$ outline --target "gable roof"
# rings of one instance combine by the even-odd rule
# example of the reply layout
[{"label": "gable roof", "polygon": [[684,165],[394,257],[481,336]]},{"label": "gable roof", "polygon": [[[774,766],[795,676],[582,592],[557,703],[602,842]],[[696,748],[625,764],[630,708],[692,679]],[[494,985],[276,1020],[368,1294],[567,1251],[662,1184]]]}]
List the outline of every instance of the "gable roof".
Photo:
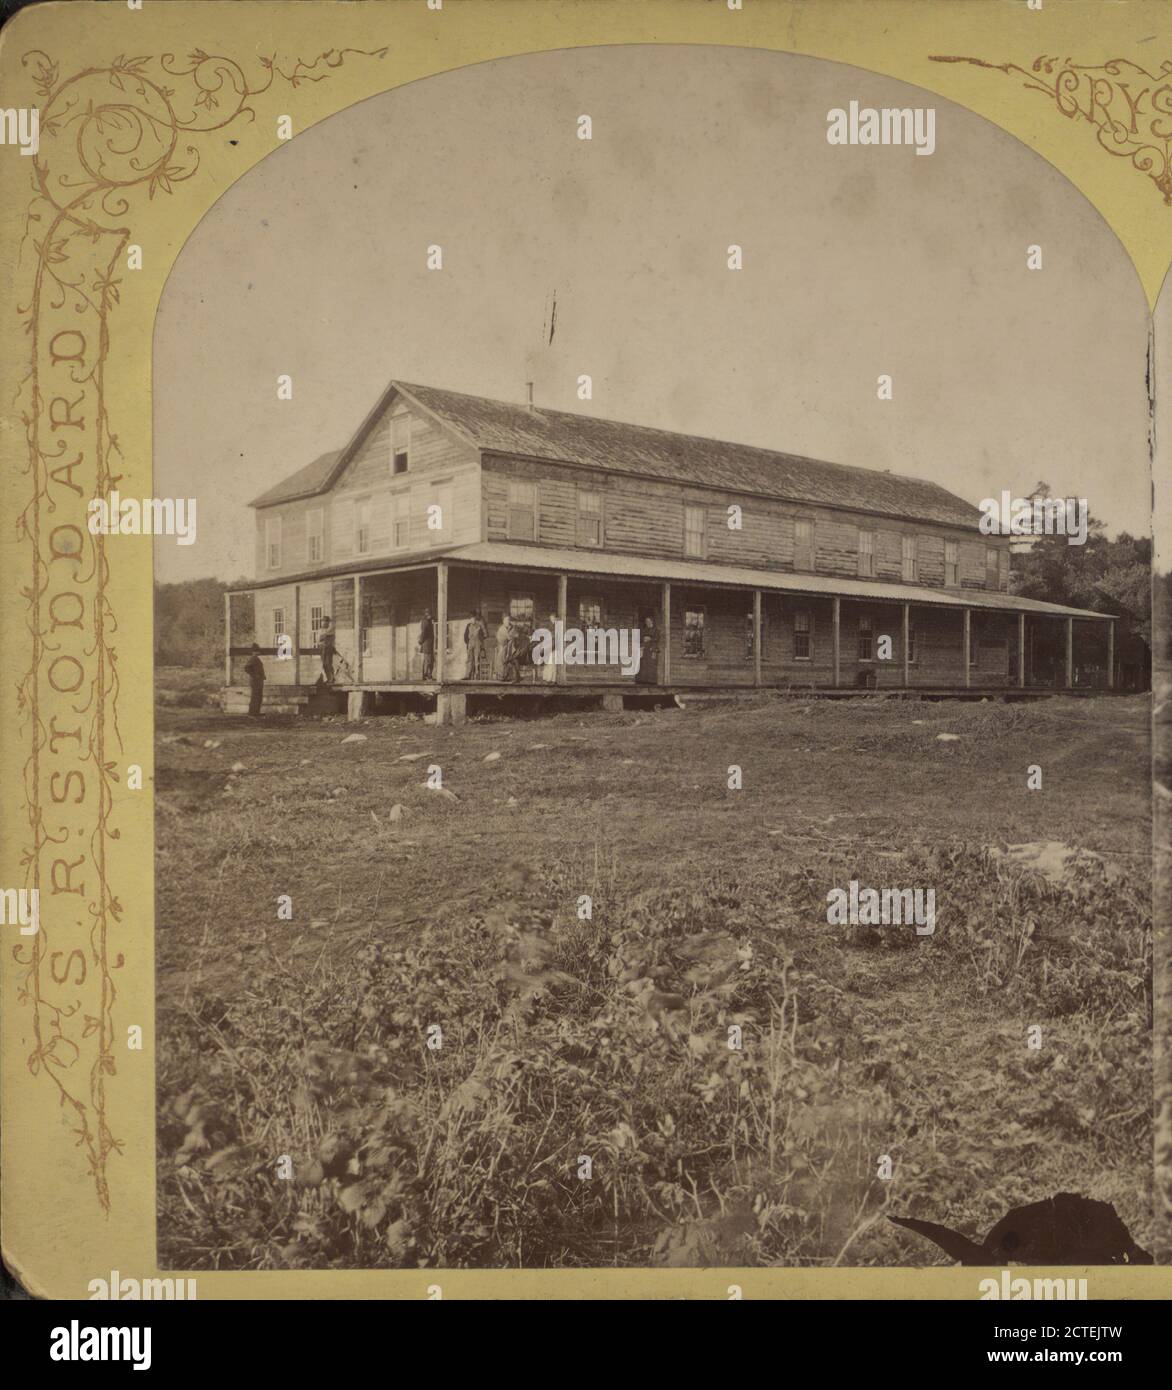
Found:
[{"label": "gable roof", "polygon": [[545,409],[393,380],[381,401],[315,488],[304,479],[322,463],[322,458],[257,499],[252,505],[263,506],[328,488],[392,394],[397,392],[479,451],[719,488],[735,493],[751,494],[972,529],[981,515],[977,508],[933,482],[869,468],[815,460],[797,455],[569,412]]},{"label": "gable roof", "polygon": [[344,450],[328,451],[287,477],[250,502],[250,506],[258,508],[299,499],[320,493],[331,485],[334,467]]}]

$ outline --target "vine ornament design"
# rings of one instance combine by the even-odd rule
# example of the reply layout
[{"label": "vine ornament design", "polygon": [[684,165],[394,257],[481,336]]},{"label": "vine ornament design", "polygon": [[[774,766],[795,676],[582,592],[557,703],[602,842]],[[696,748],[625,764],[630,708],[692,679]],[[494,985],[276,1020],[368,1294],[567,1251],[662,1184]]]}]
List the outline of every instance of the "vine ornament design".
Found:
[{"label": "vine ornament design", "polygon": [[1084,120],[1094,126],[1098,145],[1112,156],[1127,159],[1136,170],[1146,175],[1161,193],[1165,206],[1172,206],[1172,59],[1165,60],[1155,73],[1128,59],[1118,58],[1096,65],[1074,63],[1071,59],[1040,56],[1027,69],[1014,62],[997,63],[974,57],[932,54],[929,61],[954,64],[963,63],[1023,78],[1027,89],[1049,96],[1061,114],[1070,120]]},{"label": "vine ornament design", "polygon": [[124,953],[113,948],[124,910],[110,879],[108,852],[120,835],[113,814],[121,739],[117,719],[118,685],[117,622],[109,597],[110,567],[104,536],[88,532],[87,506],[119,484],[123,457],[108,408],[105,376],[120,290],[118,267],[133,238],[135,220],[200,170],[197,138],[257,115],[250,103],[281,81],[293,88],[323,81],[349,57],[383,58],[386,50],[331,49],[291,67],[262,56],[255,84],[235,60],[194,49],[186,58],[123,55],[65,78],[49,53],[33,49],[21,58],[40,99],[40,146],[30,162],[33,185],[17,271],[25,290],[17,308],[28,345],[28,366],[15,391],[27,447],[28,498],[14,525],[30,562],[23,587],[31,660],[18,685],[18,710],[30,729],[23,785],[29,837],[21,856],[25,880],[47,902],[37,934],[13,948],[18,1002],[31,1010],[33,1044],[26,1067],[55,1086],[64,1122],[84,1156],[101,1209],[110,1212],[109,1158],[124,1147],[108,1124],[107,1084],[116,1073],[114,1009]]}]

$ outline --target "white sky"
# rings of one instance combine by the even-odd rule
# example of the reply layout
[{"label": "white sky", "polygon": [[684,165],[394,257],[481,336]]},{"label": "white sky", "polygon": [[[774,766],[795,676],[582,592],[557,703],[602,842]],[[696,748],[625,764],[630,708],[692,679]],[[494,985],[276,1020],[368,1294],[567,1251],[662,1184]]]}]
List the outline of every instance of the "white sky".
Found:
[{"label": "white sky", "polygon": [[[491,62],[423,81],[359,104],[297,136],[229,189],[192,234],[165,289],[155,339],[155,494],[198,497],[199,541],[188,548],[160,540],[155,565],[160,580],[251,574],[254,520],[246,501],[325,450],[342,446],[392,376],[518,401],[533,378],[538,403],[931,478],[973,502],[1046,479],[1056,493],[1086,497],[1111,531],[1151,532],[1145,384],[1146,306],[1124,250],[1091,206],[1046,163],[982,118],[902,83],[817,59],[711,47],[642,46],[573,50]],[[826,111],[856,98],[865,105],[936,105],[936,153],[918,158],[910,148],[832,147],[826,141]],[[876,376],[894,376],[894,401],[876,400]],[[745,270],[725,268],[729,243],[744,246]],[[426,247],[443,245],[444,270],[425,270]],[[293,375],[294,400],[277,402],[276,377]],[[594,401],[576,400],[578,374],[593,376]],[[1025,269],[1029,244],[1043,246],[1044,269]],[[592,115],[593,140],[575,138],[579,114]],[[556,292],[556,336],[548,342],[549,307]]]}]

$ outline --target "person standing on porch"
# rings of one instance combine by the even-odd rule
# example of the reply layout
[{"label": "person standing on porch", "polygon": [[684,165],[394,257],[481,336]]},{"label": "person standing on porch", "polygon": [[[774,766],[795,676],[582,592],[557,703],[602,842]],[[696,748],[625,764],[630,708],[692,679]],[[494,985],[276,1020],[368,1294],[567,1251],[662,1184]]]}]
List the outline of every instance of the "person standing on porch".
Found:
[{"label": "person standing on porch", "polygon": [[541,678],[544,682],[551,683],[556,682],[556,666],[554,652],[558,618],[555,614],[550,614],[548,618],[549,646],[547,659],[541,667]]},{"label": "person standing on porch", "polygon": [[265,679],[265,669],[259,655],[261,648],[254,642],[251,648],[252,654],[244,669],[249,678],[250,686],[250,699],[248,712],[251,717],[260,717]]},{"label": "person standing on porch", "polygon": [[502,619],[496,633],[496,679],[501,680],[507,679],[508,655],[512,639],[512,626],[511,619],[507,613],[502,615]]},{"label": "person standing on porch", "polygon": [[464,678],[470,680],[484,679],[483,669],[487,636],[487,630],[480,612],[474,609],[465,628],[464,639],[466,650],[466,665]]},{"label": "person standing on porch", "polygon": [[322,619],[322,625],[318,633],[318,644],[321,660],[323,674],[327,684],[333,685],[335,677],[336,643],[336,635],[331,623],[331,619],[327,616]]},{"label": "person standing on porch", "polygon": [[435,643],[435,628],[429,609],[425,609],[420,626],[418,650],[422,655],[422,675],[421,679],[425,682],[432,680],[434,671]]},{"label": "person standing on porch", "polygon": [[640,632],[640,645],[639,664],[635,678],[637,684],[657,684],[658,648],[658,639],[653,617],[647,616]]}]

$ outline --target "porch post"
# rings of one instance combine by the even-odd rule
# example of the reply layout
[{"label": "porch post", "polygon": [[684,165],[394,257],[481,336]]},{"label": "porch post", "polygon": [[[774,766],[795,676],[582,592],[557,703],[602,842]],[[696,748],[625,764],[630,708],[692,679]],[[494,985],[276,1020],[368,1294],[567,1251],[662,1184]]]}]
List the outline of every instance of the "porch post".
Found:
[{"label": "porch post", "polygon": [[1021,610],[1018,621],[1018,686],[1024,688],[1026,684],[1026,613]]},{"label": "porch post", "polygon": [[833,649],[833,685],[837,688],[840,682],[840,608],[841,602],[839,597],[835,596],[832,601],[832,627]]},{"label": "porch post", "polygon": [[759,687],[762,683],[762,595],[760,589],[754,590],[753,599],[754,668],[754,684]]},{"label": "porch post", "polygon": [[[557,604],[557,618],[561,624],[563,635],[566,629],[568,600],[568,579],[566,574],[562,573],[558,575]],[[566,681],[566,668],[564,662],[559,661],[555,667],[555,683],[563,685]]]},{"label": "porch post", "polygon": [[354,626],[355,640],[355,660],[354,677],[356,685],[362,683],[363,654],[361,599],[361,576],[355,574],[353,581]]},{"label": "porch post", "polygon": [[224,662],[225,686],[230,686],[232,678],[232,666],[231,647],[232,643],[231,624],[231,595],[227,590],[224,594]]},{"label": "porch post", "polygon": [[300,633],[301,597],[299,584],[294,584],[294,591],[292,649],[294,685],[300,685]]},{"label": "porch post", "polygon": [[1073,618],[1066,618],[1066,625],[1065,685],[1067,689],[1073,689]]},{"label": "porch post", "polygon": [[661,683],[666,686],[670,684],[671,678],[671,660],[670,645],[671,623],[671,604],[670,581],[663,581],[662,588],[662,625],[663,629],[662,648],[662,670]]},{"label": "porch post", "polygon": [[971,684],[971,611],[967,607],[963,611],[963,663],[965,688],[969,688]]},{"label": "porch post", "polygon": [[1114,658],[1115,636],[1115,620],[1111,619],[1108,624],[1107,645],[1107,689],[1114,689]]},{"label": "porch post", "polygon": [[910,660],[909,649],[910,627],[910,604],[905,602],[902,606],[902,642],[903,664],[903,684],[906,689],[910,686]]},{"label": "porch post", "polygon": [[437,566],[437,598],[434,680],[442,686],[445,676],[445,661],[448,631],[448,565],[441,561]]}]

